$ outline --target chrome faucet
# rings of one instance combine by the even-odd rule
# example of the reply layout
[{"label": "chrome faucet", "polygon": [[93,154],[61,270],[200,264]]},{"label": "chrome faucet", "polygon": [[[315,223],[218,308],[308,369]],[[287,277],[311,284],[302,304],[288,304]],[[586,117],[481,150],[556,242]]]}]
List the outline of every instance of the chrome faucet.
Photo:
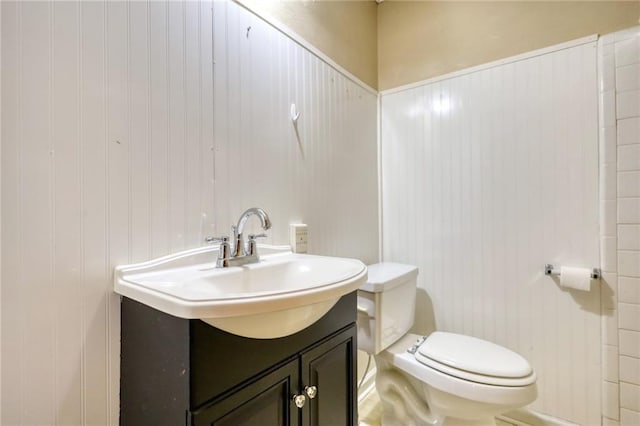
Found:
[{"label": "chrome faucet", "polygon": [[233,240],[230,244],[228,236],[218,237],[207,237],[204,242],[211,243],[220,242],[219,256],[216,262],[216,267],[240,266],[246,264],[259,262],[256,240],[259,238],[266,238],[266,234],[248,235],[248,242],[245,244],[243,237],[244,228],[247,221],[253,214],[260,219],[262,229],[266,231],[271,227],[271,222],[266,212],[260,208],[250,208],[243,212],[238,221],[237,225],[232,226]]}]

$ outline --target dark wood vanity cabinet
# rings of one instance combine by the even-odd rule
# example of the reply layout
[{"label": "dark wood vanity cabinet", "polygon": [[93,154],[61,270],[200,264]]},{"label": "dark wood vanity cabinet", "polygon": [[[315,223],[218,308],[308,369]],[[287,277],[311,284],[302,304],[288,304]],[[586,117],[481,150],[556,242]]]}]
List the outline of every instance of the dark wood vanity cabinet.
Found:
[{"label": "dark wood vanity cabinet", "polygon": [[275,339],[248,339],[219,330],[199,320],[185,320],[168,315],[126,298],[122,302],[121,410],[120,425],[216,425],[246,425],[337,426],[357,424],[356,365],[356,294],[352,293],[343,297],[325,316],[311,326],[293,335]]}]

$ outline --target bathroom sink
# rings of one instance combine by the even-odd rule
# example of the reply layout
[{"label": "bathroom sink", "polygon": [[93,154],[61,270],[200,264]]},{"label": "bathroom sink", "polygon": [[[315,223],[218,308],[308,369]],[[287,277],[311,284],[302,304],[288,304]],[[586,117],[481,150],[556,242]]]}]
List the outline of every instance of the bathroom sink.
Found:
[{"label": "bathroom sink", "polygon": [[206,247],[189,250],[142,263],[115,267],[114,286],[115,292],[174,316],[187,319],[199,319],[213,326],[237,335],[254,338],[275,338],[290,335],[307,327],[319,319],[344,295],[354,291],[366,282],[367,268],[360,260],[292,253],[289,247],[259,245],[260,259],[259,263],[223,268],[215,268],[218,248]]}]

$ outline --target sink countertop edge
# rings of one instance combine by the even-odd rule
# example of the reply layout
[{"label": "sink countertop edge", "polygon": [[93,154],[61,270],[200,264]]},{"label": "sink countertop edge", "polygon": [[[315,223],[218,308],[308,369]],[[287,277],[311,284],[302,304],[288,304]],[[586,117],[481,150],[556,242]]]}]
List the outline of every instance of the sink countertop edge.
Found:
[{"label": "sink countertop edge", "polygon": [[[114,278],[114,292],[147,305],[163,312],[185,319],[221,318],[257,314],[284,310],[324,302],[328,300],[337,299],[357,289],[367,280],[367,269],[363,262],[356,259],[349,259],[362,264],[362,268],[358,273],[347,279],[336,283],[330,283],[314,288],[305,290],[302,295],[297,292],[287,293],[282,293],[272,296],[257,296],[242,299],[242,303],[238,304],[238,299],[231,299],[212,301],[188,301],[131,283],[122,278],[125,273],[133,273],[146,269],[150,271],[168,269],[172,267],[189,266],[184,260],[194,256],[214,255],[218,250],[214,247],[201,247],[139,263],[115,267]],[[272,252],[263,255],[282,254],[292,254],[289,246],[261,246],[259,247]],[[198,263],[194,264],[208,264],[214,262]]]}]

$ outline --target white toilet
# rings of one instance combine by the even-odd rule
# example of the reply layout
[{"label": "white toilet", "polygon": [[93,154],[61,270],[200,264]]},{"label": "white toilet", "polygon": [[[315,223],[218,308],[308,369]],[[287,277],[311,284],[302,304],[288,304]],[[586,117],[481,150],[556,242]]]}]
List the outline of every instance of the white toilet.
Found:
[{"label": "white toilet", "polygon": [[524,358],[511,350],[484,340],[453,333],[435,332],[425,338],[408,332],[413,324],[415,308],[417,267],[392,263],[379,263],[368,267],[368,282],[358,290],[358,349],[374,355],[377,367],[376,387],[383,406],[382,426],[439,425],[495,425],[495,416],[524,406],[534,401],[537,395],[536,374]]}]

